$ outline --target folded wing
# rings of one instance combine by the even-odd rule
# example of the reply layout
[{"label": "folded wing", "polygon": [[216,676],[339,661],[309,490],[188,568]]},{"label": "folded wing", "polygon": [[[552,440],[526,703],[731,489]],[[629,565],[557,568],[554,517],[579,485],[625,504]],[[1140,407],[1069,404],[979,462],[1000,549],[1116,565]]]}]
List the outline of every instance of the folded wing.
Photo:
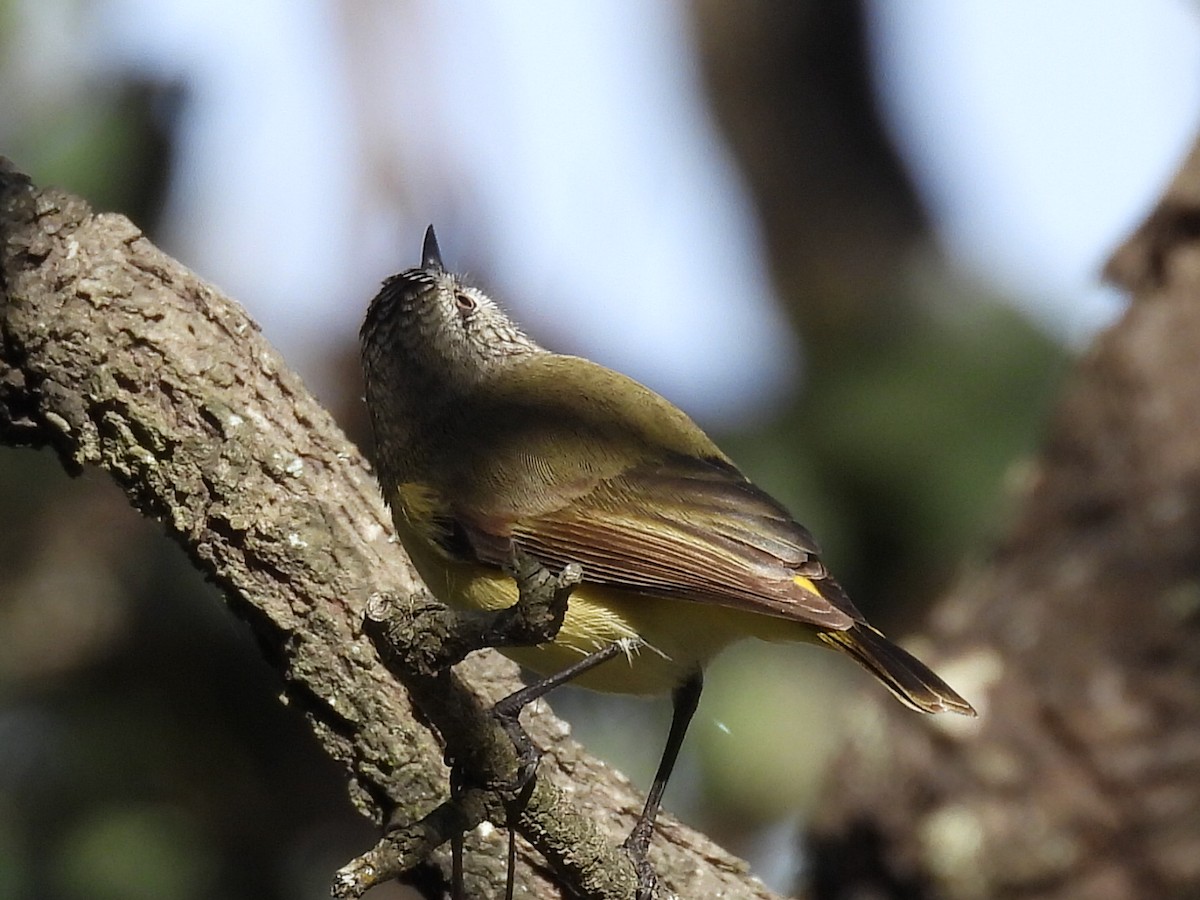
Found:
[{"label": "folded wing", "polygon": [[863,619],[820,561],[814,539],[777,502],[746,479],[737,468],[723,460],[669,454],[604,479],[560,507],[525,516],[479,515],[468,509],[455,510],[455,517],[477,559],[503,565],[515,547],[530,553],[546,565],[557,568],[573,561],[582,566],[587,581],[669,598],[720,605],[807,623],[821,628],[843,630]]}]

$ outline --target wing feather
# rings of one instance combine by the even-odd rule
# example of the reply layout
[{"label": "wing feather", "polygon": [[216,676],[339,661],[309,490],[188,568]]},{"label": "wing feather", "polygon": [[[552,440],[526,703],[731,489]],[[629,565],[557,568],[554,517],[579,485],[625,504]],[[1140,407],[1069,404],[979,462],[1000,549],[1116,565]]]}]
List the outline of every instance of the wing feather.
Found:
[{"label": "wing feather", "polygon": [[553,568],[578,562],[589,581],[671,598],[710,603],[810,623],[824,628],[845,629],[862,618],[821,564],[814,539],[774,500],[747,480],[730,463],[674,455],[664,460],[643,464],[600,482],[594,489],[558,509],[515,519],[473,518],[467,510],[457,514],[479,556],[495,564],[504,563],[512,547],[521,548]]}]

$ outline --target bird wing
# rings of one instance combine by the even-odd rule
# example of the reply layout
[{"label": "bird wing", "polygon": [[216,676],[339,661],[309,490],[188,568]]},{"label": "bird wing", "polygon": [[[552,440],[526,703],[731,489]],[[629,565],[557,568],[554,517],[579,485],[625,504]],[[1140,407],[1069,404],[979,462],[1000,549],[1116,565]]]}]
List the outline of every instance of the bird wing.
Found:
[{"label": "bird wing", "polygon": [[435,486],[450,520],[443,522],[443,551],[495,565],[508,564],[514,550],[526,551],[550,568],[579,563],[587,581],[669,598],[720,605],[798,621],[829,629],[846,629],[863,618],[821,563],[814,539],[777,501],[751,483],[684,413],[657,394],[625,376],[586,360],[543,354],[509,366],[499,378],[454,405],[434,430],[457,452],[435,454]]},{"label": "bird wing", "polygon": [[829,629],[845,629],[863,618],[823,566],[813,537],[775,501],[726,461],[669,454],[666,458],[640,464],[596,484],[593,489],[564,505],[532,515],[490,516],[459,508],[454,514],[479,560],[504,565],[515,548],[530,553],[545,565],[556,569],[572,562],[580,564],[587,581],[659,596],[720,605],[798,621]]}]

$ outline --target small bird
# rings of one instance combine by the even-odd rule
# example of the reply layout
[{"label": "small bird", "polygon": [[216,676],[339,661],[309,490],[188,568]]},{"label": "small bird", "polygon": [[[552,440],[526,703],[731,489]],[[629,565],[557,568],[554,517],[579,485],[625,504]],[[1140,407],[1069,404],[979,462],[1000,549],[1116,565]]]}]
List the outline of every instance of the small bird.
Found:
[{"label": "small bird", "polygon": [[847,654],[873,674],[903,703],[919,712],[976,715],[972,706],[921,662],[869,625],[822,563],[816,542],[779,502],[753,484],[684,412],[637,381],[583,358],[553,353],[530,339],[491,298],[444,267],[432,225],[425,234],[421,265],[387,279],[369,307],[360,335],[367,403],[375,436],[378,475],[398,536],[428,588],[450,607],[497,611],[516,602],[519,589],[505,567],[518,551],[555,571],[575,562],[584,577],[570,596],[564,622],[552,642],[501,651],[546,677],[620,641],[628,649],[580,676],[576,683],[596,690],[644,695],[671,694],[675,702],[671,734],[631,848],[643,857],[661,797],[701,691],[703,667],[726,645],[743,638],[820,643]]}]

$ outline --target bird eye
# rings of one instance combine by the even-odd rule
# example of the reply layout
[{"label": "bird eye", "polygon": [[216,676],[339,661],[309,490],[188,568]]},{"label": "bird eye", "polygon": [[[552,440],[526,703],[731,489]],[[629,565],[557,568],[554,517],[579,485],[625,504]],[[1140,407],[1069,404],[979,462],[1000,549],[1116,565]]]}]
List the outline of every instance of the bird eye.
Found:
[{"label": "bird eye", "polygon": [[455,298],[456,306],[460,311],[465,313],[474,311],[477,305],[475,299],[466,293],[460,292],[455,292]]}]

